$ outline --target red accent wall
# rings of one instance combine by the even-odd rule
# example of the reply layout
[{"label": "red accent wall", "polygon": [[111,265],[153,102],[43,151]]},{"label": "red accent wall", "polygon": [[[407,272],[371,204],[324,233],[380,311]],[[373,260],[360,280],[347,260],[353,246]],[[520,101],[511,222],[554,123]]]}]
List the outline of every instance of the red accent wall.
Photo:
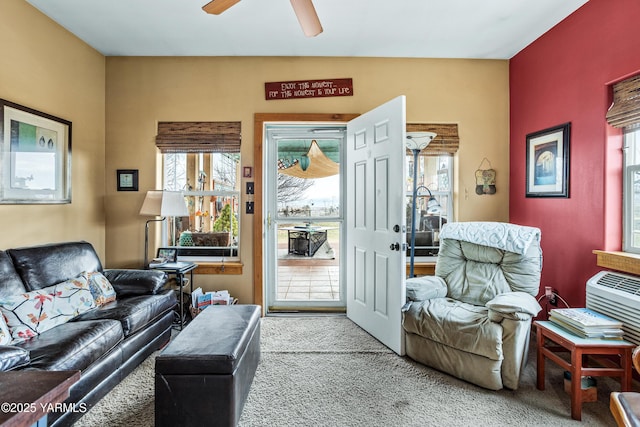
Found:
[{"label": "red accent wall", "polygon": [[[546,286],[552,286],[571,306],[584,306],[587,279],[600,270],[592,253],[593,249],[621,250],[622,139],[620,131],[606,124],[605,115],[611,101],[610,83],[640,72],[640,2],[636,0],[591,0],[586,4],[512,58],[510,64],[510,222],[535,226],[542,230],[543,266],[541,294]],[[525,198],[526,134],[571,121],[569,198]]]}]

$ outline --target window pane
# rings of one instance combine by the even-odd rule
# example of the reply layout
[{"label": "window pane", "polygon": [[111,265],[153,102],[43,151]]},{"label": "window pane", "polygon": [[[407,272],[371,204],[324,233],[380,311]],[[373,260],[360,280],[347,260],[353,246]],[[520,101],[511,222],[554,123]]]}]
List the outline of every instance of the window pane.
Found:
[{"label": "window pane", "polygon": [[452,210],[452,159],[451,155],[431,156],[418,156],[417,165],[417,178],[416,183],[417,191],[415,215],[411,215],[413,203],[413,189],[414,159],[413,155],[407,155],[407,181],[406,185],[407,239],[408,248],[407,256],[411,256],[411,230],[415,227],[415,257],[437,255],[439,247],[439,233],[442,226],[450,219]]},{"label": "window pane", "polygon": [[632,203],[630,211],[631,219],[630,223],[631,229],[631,241],[634,248],[640,248],[640,170],[635,170],[631,172],[632,192]]},{"label": "window pane", "polygon": [[239,186],[240,160],[239,153],[173,153],[164,155],[164,175],[165,189],[184,191],[190,217],[178,218],[174,221],[167,221],[166,246],[177,246],[179,256],[204,257],[232,257],[238,256],[240,192]]},{"label": "window pane", "polygon": [[303,217],[316,218],[339,218],[340,184],[339,164],[340,160],[340,139],[279,139],[278,144],[278,178],[277,208],[279,218],[299,218]]},{"label": "window pane", "polygon": [[625,167],[624,171],[623,206],[623,250],[629,252],[640,253],[640,145],[638,135],[640,135],[640,130],[625,129],[624,144],[624,161]]}]

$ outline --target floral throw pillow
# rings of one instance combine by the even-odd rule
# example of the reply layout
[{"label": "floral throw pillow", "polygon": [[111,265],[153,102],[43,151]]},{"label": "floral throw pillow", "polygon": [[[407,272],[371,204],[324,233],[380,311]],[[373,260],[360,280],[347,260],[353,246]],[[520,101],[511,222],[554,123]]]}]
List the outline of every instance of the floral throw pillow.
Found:
[{"label": "floral throw pillow", "polygon": [[95,307],[95,303],[89,287],[87,274],[83,274],[73,279],[42,289],[21,294],[13,295],[0,299],[0,310],[5,319],[12,338],[12,343],[23,341],[61,324],[65,323],[77,316]]},{"label": "floral throw pillow", "polygon": [[116,300],[116,292],[107,278],[101,272],[91,272],[86,274],[88,274],[90,291],[93,295],[96,305],[100,306],[112,301]]},{"label": "floral throw pillow", "polygon": [[12,339],[11,334],[6,323],[4,316],[0,314],[0,345],[6,345],[11,343]]}]

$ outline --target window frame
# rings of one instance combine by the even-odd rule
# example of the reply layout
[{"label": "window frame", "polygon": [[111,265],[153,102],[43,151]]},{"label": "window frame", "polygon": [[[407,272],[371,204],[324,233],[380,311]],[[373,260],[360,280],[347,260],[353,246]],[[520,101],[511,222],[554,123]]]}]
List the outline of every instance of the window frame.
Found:
[{"label": "window frame", "polygon": [[634,175],[640,173],[640,126],[626,127],[624,131],[623,154],[623,207],[622,222],[623,220],[622,247],[623,251],[629,253],[640,254],[640,245],[634,246],[634,220],[634,208],[640,208],[640,203],[634,203]]},{"label": "window frame", "polygon": [[[242,171],[240,151],[236,152],[219,152],[193,151],[184,153],[162,153],[162,171],[163,183],[167,181],[167,155],[173,155],[178,154],[185,155],[185,167],[186,183],[174,190],[183,192],[185,198],[194,197],[194,204],[190,207],[189,230],[194,232],[197,206],[195,206],[197,197],[217,197],[232,198],[231,214],[235,216],[237,223],[237,235],[230,235],[230,244],[226,246],[184,246],[179,244],[179,238],[175,245],[170,245],[170,238],[172,223],[168,222],[166,227],[163,227],[161,237],[162,244],[166,247],[177,248],[179,260],[199,262],[240,261],[241,211],[241,175]],[[195,170],[201,171],[206,169],[212,173],[214,158],[210,159],[210,166],[208,170],[203,164],[204,155],[238,156],[234,160],[235,164],[235,178],[233,183],[238,190],[218,189],[193,189],[189,179],[199,180],[195,177],[190,177],[188,169],[189,155],[196,155],[195,162]],[[213,219],[209,220],[211,230],[204,233],[213,233]],[[213,174],[209,174],[205,177],[211,182]],[[172,177],[171,181],[176,185],[176,179]],[[197,172],[198,178],[201,172]]]},{"label": "window frame", "polygon": [[[445,157],[449,160],[446,170],[447,190],[439,190],[441,183],[438,182],[438,189],[431,189],[431,182],[425,184],[424,177],[428,175],[427,171],[419,171],[418,176],[418,188],[424,186],[428,188],[431,193],[443,208],[443,214],[439,215],[439,228],[444,224],[443,219],[447,222],[454,221],[453,199],[454,193],[454,153],[421,153],[418,158],[424,157],[438,159],[436,165],[440,163],[440,158]],[[406,157],[407,164],[406,173],[407,173],[406,180],[407,184],[405,192],[408,207],[411,203],[413,194],[413,172],[411,168],[413,161],[413,153],[407,150]],[[428,258],[437,256],[439,249],[439,240],[437,245],[433,244],[433,241],[438,238],[437,234],[432,235],[432,246],[418,246],[416,243],[416,252],[426,251],[428,255],[421,255],[415,254],[414,259],[419,261],[422,258]],[[407,249],[406,254],[408,260],[411,255],[411,248],[410,239],[412,226],[411,221],[411,216],[407,214],[407,225],[406,229],[407,239]],[[423,190],[418,190],[418,197],[428,199],[430,193]],[[436,176],[440,179],[439,172],[445,169],[440,169],[436,166],[436,170],[429,175]],[[446,203],[441,202],[444,197],[446,197]]]}]

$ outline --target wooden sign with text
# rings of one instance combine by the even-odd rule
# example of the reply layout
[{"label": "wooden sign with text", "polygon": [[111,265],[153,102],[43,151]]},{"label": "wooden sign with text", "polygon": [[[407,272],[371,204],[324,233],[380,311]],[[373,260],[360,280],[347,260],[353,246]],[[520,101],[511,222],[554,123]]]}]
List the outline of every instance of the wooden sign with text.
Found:
[{"label": "wooden sign with text", "polygon": [[309,80],[279,82],[265,82],[265,96],[266,100],[305,98],[327,97],[348,96],[353,96],[353,84],[351,78],[339,79]]}]

